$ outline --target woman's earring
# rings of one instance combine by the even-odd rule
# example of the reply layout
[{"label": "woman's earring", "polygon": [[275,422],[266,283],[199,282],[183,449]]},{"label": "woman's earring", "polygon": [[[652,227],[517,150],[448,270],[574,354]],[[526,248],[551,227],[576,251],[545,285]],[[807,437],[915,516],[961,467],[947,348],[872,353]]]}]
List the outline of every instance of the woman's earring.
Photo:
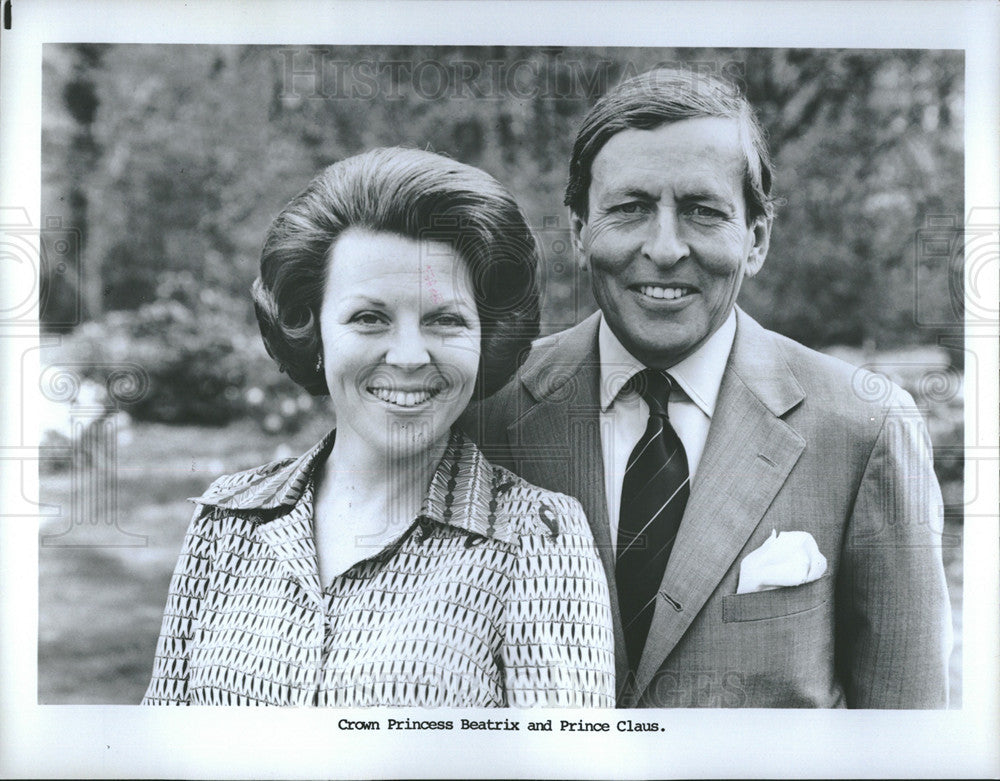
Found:
[{"label": "woman's earring", "polygon": [[322,352],[318,354],[317,360],[315,365],[315,369],[317,373],[321,372],[323,368],[323,356]]}]

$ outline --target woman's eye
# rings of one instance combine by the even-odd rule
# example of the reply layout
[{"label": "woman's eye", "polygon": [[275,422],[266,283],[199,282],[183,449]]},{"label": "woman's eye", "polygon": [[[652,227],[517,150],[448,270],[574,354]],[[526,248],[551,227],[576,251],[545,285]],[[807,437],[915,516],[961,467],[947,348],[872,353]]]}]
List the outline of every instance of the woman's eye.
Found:
[{"label": "woman's eye", "polygon": [[434,324],[446,327],[465,327],[466,323],[465,318],[456,313],[441,313],[434,317],[433,322]]},{"label": "woman's eye", "polygon": [[385,318],[381,315],[377,313],[369,311],[365,311],[357,313],[351,317],[350,322],[365,326],[372,326],[379,325],[385,322]]}]

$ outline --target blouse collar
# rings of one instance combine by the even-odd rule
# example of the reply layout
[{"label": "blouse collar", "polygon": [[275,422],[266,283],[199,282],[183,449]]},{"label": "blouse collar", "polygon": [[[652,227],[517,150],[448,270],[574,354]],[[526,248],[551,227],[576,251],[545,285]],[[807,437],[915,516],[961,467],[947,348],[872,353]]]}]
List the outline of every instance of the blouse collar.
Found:
[{"label": "blouse collar", "polygon": [[[498,509],[498,496],[514,484],[514,477],[492,467],[473,443],[458,430],[453,430],[444,454],[434,473],[417,521],[441,523],[487,537],[510,541],[512,532],[509,514]],[[190,500],[204,506],[261,515],[264,521],[286,513],[299,502],[316,469],[329,455],[336,434],[334,429],[305,454],[291,461],[285,460],[220,478],[201,496]]]}]

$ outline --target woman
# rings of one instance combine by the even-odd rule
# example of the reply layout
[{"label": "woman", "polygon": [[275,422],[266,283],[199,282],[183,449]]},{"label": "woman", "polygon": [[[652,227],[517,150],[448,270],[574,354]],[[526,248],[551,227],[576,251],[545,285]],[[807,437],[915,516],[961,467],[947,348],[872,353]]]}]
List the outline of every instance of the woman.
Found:
[{"label": "woman", "polygon": [[502,185],[476,168],[418,150],[378,149],[329,166],[277,216],[267,235],[253,292],[264,343],[284,371],[313,394],[330,396],[337,428],[304,456],[218,479],[199,500],[171,585],[146,703],[303,704],[346,706],[613,706],[614,658],[607,585],[584,515],[576,500],[531,486],[504,469],[493,467],[453,425],[474,396],[487,396],[509,379],[538,328],[537,248],[523,215]]}]

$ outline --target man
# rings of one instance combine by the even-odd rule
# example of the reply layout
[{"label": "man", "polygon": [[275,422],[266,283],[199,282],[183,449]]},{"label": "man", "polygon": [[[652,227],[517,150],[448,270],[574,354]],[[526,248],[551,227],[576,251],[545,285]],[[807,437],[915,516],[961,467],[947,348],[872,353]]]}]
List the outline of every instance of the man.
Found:
[{"label": "man", "polygon": [[875,378],[764,329],[734,305],[743,279],[762,269],[772,226],[771,167],[763,135],[747,101],[724,82],[704,76],[659,69],[627,81],[599,101],[584,119],[573,150],[566,198],[578,260],[589,275],[600,311],[573,328],[538,341],[517,378],[479,408],[476,427],[491,456],[538,485],[576,496],[585,508],[609,579],[615,616],[618,706],[933,708],[946,706],[950,613],[941,558],[942,505],[926,431],[909,395],[885,382],[872,394]]}]

